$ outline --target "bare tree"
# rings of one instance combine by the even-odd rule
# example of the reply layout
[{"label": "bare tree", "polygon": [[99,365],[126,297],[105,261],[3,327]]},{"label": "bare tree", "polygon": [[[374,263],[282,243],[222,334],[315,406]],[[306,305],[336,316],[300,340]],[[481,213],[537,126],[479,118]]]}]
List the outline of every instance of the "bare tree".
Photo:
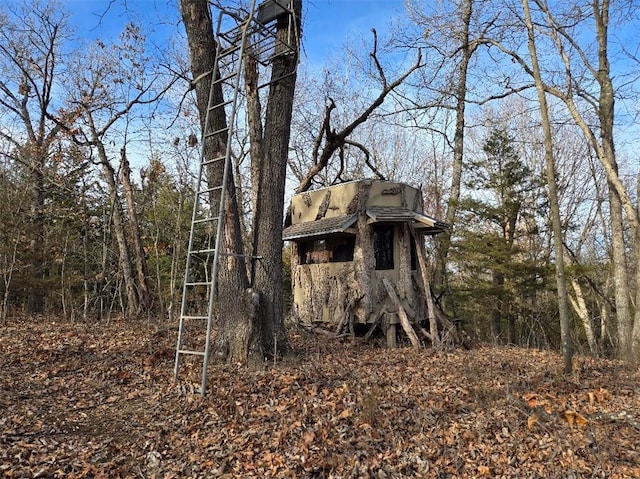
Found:
[{"label": "bare tree", "polygon": [[[546,64],[551,65],[558,60],[562,66],[563,75],[556,74],[552,68],[541,73],[544,91],[562,101],[572,119],[581,130],[591,146],[604,170],[608,182],[610,219],[612,236],[615,295],[618,326],[618,345],[620,357],[630,358],[636,348],[632,343],[632,319],[631,314],[623,228],[623,210],[635,234],[640,228],[640,221],[631,196],[620,177],[614,146],[615,89],[609,63],[609,40],[610,4],[608,0],[592,2],[586,10],[583,6],[562,5],[563,9],[557,15],[548,4],[541,0],[535,0],[535,4],[540,16],[536,19],[539,34],[548,38],[556,54],[550,53]],[[488,39],[490,43],[506,54],[533,78],[534,73],[531,67],[516,49],[494,39]],[[578,29],[588,20],[594,20],[595,32],[593,52],[582,46],[580,35],[584,36],[584,32]],[[597,124],[593,125],[592,118],[597,118]]]},{"label": "bare tree", "polygon": [[[127,300],[126,309],[129,316],[149,311],[151,300],[146,261],[130,175],[130,166],[126,151],[130,127],[135,123],[132,116],[135,111],[149,105],[155,105],[177,79],[171,76],[168,81],[162,80],[160,74],[150,68],[150,60],[144,53],[144,35],[134,24],[127,24],[118,44],[108,45],[98,40],[86,55],[76,59],[77,71],[82,73],[71,78],[68,87],[70,99],[64,114],[53,117],[72,137],[77,144],[94,149],[108,188],[113,214],[113,223],[119,254],[119,262],[125,286]],[[119,150],[109,146],[117,142],[123,142]],[[124,201],[120,192],[121,185]]]},{"label": "bare tree", "polygon": [[372,50],[369,55],[375,70],[380,90],[377,96],[353,119],[336,132],[332,120],[332,116],[337,107],[336,102],[329,98],[325,108],[319,131],[315,137],[312,152],[312,164],[308,166],[308,170],[300,175],[300,184],[295,189],[296,194],[310,189],[315,178],[329,166],[330,161],[337,155],[339,161],[343,161],[345,150],[349,145],[359,149],[365,157],[365,163],[370,170],[379,177],[384,177],[370,161],[369,152],[365,146],[349,138],[359,126],[363,125],[384,102],[386,98],[405,82],[407,78],[423,66],[421,53],[419,49],[415,62],[407,69],[392,81],[388,79],[378,55],[378,43],[377,32],[373,30],[373,43]]},{"label": "bare tree", "polygon": [[551,124],[544,85],[542,80],[535,41],[535,33],[529,6],[529,0],[522,0],[525,23],[528,35],[528,48],[532,66],[532,71],[537,92],[544,137],[544,143],[547,183],[551,213],[554,241],[556,283],[561,333],[561,342],[564,364],[564,371],[567,375],[573,371],[573,347],[571,335],[567,298],[567,292],[564,262],[563,231],[561,219],[556,179],[556,171]]},{"label": "bare tree", "polygon": [[55,6],[36,2],[10,12],[0,12],[0,60],[3,66],[3,75],[0,81],[0,107],[3,111],[3,125],[0,129],[0,137],[12,145],[11,157],[15,163],[26,170],[30,178],[31,186],[30,205],[28,214],[30,225],[30,276],[28,308],[29,313],[42,313],[44,309],[45,290],[43,282],[46,275],[45,232],[47,220],[46,205],[48,195],[47,166],[52,156],[52,149],[59,140],[63,129],[47,117],[57,106],[54,101],[54,92],[62,74],[61,45],[68,32],[67,19]]},{"label": "bare tree", "polygon": [[[454,121],[453,138],[450,144],[452,152],[450,187],[445,220],[449,225],[455,225],[457,207],[460,197],[463,168],[463,161],[466,118],[465,113],[468,97],[469,70],[472,58],[479,46],[483,44],[483,38],[487,30],[492,27],[494,21],[480,22],[476,10],[477,0],[459,0],[452,4],[431,6],[424,5],[424,9],[433,8],[431,12],[425,12],[419,2],[409,2],[409,16],[423,32],[420,42],[424,41],[426,49],[430,54],[429,68],[439,72],[437,79],[441,82],[435,82],[429,77],[422,88],[435,91],[436,96],[429,104],[423,100],[424,105],[420,105],[420,99],[416,103],[416,109],[431,107],[438,109],[452,110],[455,116]],[[438,239],[439,247],[439,255],[445,261],[451,241],[450,232],[444,234]],[[442,133],[447,136],[446,129],[442,128]],[[446,9],[446,12],[439,11],[440,8]],[[439,271],[440,280],[443,272]]]}]

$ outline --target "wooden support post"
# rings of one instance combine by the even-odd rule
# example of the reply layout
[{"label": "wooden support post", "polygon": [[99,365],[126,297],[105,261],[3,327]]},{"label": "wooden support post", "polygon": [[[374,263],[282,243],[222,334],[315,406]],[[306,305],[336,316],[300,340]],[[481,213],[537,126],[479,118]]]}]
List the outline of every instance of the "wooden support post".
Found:
[{"label": "wooden support post", "polygon": [[387,278],[383,278],[382,281],[386,289],[389,296],[396,307],[401,326],[409,338],[412,344],[416,348],[420,348],[421,344],[408,318],[407,314],[398,297],[393,286]]},{"label": "wooden support post", "polygon": [[396,335],[397,325],[395,324],[388,324],[387,328],[386,329],[386,339],[387,347],[390,348],[396,348],[397,345],[396,340]]},{"label": "wooden support post", "polygon": [[431,342],[433,348],[438,348],[440,345],[440,340],[438,330],[436,313],[430,285],[430,277],[424,247],[424,238],[416,233],[413,229],[412,232],[416,248],[416,254],[423,284],[428,317],[429,319]]},{"label": "wooden support post", "polygon": [[377,313],[375,318],[366,334],[365,333],[364,340],[365,342],[369,340],[374,331],[381,321],[382,318],[386,312],[387,312],[385,307],[382,307]]}]

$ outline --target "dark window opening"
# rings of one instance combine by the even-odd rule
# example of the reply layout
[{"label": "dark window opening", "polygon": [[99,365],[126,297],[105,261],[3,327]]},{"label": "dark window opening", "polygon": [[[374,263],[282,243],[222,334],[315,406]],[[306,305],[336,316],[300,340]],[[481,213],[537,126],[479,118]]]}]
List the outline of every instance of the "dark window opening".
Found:
[{"label": "dark window opening", "polygon": [[411,265],[411,270],[417,270],[417,261],[418,263],[416,244],[416,243],[414,238],[412,234],[410,237],[410,251],[411,259],[410,257]]},{"label": "dark window opening", "polygon": [[373,243],[375,259],[376,263],[375,268],[377,270],[387,270],[394,269],[394,247],[393,243],[394,237],[394,227],[391,225],[377,225],[373,227]]},{"label": "dark window opening", "polygon": [[353,261],[355,245],[355,236],[351,237],[334,238],[332,241],[330,262],[349,262]]},{"label": "dark window opening", "polygon": [[299,250],[300,264],[315,264],[339,262],[349,262],[353,261],[355,245],[355,236],[338,237],[326,238],[317,240],[303,241],[299,243]]}]

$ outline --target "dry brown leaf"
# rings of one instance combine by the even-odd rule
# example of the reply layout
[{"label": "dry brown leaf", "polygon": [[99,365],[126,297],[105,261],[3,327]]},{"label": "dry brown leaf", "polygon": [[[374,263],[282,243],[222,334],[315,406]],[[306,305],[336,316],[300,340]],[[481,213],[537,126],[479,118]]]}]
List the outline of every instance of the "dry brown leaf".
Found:
[{"label": "dry brown leaf", "polygon": [[527,393],[529,394],[525,394],[522,396],[526,403],[529,408],[534,408],[538,406],[538,398],[537,394],[533,393]]},{"label": "dry brown leaf", "polygon": [[490,468],[487,466],[483,465],[479,465],[477,469],[477,475],[482,477],[483,476],[489,476],[490,474]]},{"label": "dry brown leaf", "polygon": [[313,431],[309,430],[303,436],[303,443],[307,445],[312,443],[315,439],[315,434]]},{"label": "dry brown leaf", "polygon": [[580,427],[584,426],[589,422],[585,417],[574,411],[570,410],[564,410],[562,417],[566,420],[572,430],[575,424]]},{"label": "dry brown leaf", "polygon": [[532,414],[534,415],[529,416],[527,420],[527,426],[529,430],[532,430],[538,422],[538,417],[536,414]]},{"label": "dry brown leaf", "polygon": [[591,406],[595,405],[596,403],[601,404],[612,399],[611,393],[606,389],[601,387],[599,389],[587,392],[589,402]]},{"label": "dry brown leaf", "polygon": [[344,409],[340,415],[340,418],[349,418],[352,414],[352,413],[349,409]]},{"label": "dry brown leaf", "polygon": [[584,427],[589,422],[588,419],[583,416],[577,413],[575,421],[578,426],[580,427]]},{"label": "dry brown leaf", "polygon": [[[176,387],[171,377],[172,355],[153,353],[175,348],[175,336],[152,336],[148,322],[118,321],[93,325],[9,320],[0,330],[0,477],[32,477],[44,468],[56,477],[162,477],[166,479],[207,475],[232,478],[295,477],[431,477],[436,470],[457,477],[493,477],[510,476],[565,477],[569,467],[580,477],[640,477],[640,468],[630,452],[640,441],[640,430],[628,426],[629,422],[595,420],[588,423],[583,408],[608,402],[606,410],[628,411],[631,417],[640,417],[636,391],[640,390],[640,369],[604,359],[585,358],[600,374],[582,378],[581,388],[548,373],[558,369],[558,356],[552,352],[487,346],[470,352],[453,350],[440,356],[428,351],[390,350],[360,343],[346,344],[303,334],[290,337],[295,350],[302,352],[294,368],[286,362],[258,370],[210,364],[210,389],[206,398]],[[590,425],[598,448],[585,449],[586,434],[569,434],[566,427],[540,427],[547,417],[567,422],[575,429]],[[361,397],[375,390],[372,412],[376,421],[352,420],[363,413]],[[159,451],[162,459],[153,467],[142,458],[150,451]],[[182,384],[198,384],[199,367],[191,377],[186,372]],[[146,368],[140,358],[141,352],[158,359]],[[611,434],[615,428],[624,428],[624,434]]]}]

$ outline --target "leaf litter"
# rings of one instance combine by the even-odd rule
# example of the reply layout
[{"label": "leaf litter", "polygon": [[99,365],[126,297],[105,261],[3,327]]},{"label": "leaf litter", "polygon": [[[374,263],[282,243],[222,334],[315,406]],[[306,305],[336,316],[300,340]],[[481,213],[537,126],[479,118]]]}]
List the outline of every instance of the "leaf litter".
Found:
[{"label": "leaf litter", "polygon": [[507,347],[482,347],[441,352],[404,347],[391,350],[362,341],[314,335],[298,329],[291,332],[291,342],[298,356],[258,369],[212,364],[209,370],[209,390],[205,398],[191,392],[199,371],[196,367],[177,384],[172,379],[176,328],[143,321],[116,321],[93,324],[14,319],[0,328],[0,478],[70,477],[221,478],[243,477],[324,478],[471,477],[518,478],[640,478],[640,373],[637,367],[618,361],[577,357],[573,376],[562,375],[560,357],[554,352]]}]

